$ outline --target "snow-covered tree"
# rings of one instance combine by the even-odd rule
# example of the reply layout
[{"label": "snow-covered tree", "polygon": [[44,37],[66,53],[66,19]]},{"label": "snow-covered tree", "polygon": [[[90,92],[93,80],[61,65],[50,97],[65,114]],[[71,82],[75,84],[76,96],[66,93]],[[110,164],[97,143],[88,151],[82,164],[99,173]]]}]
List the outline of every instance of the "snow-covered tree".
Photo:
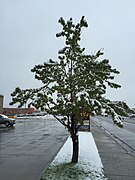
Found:
[{"label": "snow-covered tree", "polygon": [[[65,38],[65,47],[58,51],[58,59],[59,60],[55,61],[51,59],[47,62],[41,65],[36,65],[31,71],[35,74],[35,78],[43,83],[42,87],[35,89],[27,89],[23,90],[18,87],[15,90],[11,95],[12,97],[12,101],[10,105],[17,103],[19,103],[19,108],[28,103],[29,106],[33,106],[38,109],[40,108],[41,110],[53,115],[57,120],[67,128],[71,135],[72,140],[73,144],[73,149],[72,162],[77,162],[78,160],[79,143],[78,140],[78,123],[82,124],[83,120],[81,114],[83,112],[89,112],[94,115],[102,111],[102,109],[105,109],[106,113],[111,114],[114,121],[117,125],[122,126],[122,123],[119,119],[117,114],[112,107],[110,100],[105,98],[106,88],[108,86],[112,88],[118,88],[121,86],[112,82],[114,75],[120,73],[115,69],[113,69],[109,63],[109,60],[105,59],[101,60],[100,56],[104,55],[103,54],[102,50],[98,50],[95,54],[91,55],[87,55],[85,52],[85,48],[81,48],[79,43],[81,39],[81,32],[83,27],[87,28],[89,26],[83,16],[78,24],[74,24],[71,17],[67,22],[61,17],[58,22],[62,25],[62,31],[56,34],[57,37],[61,37]],[[64,118],[59,118],[57,114],[61,114]]]}]

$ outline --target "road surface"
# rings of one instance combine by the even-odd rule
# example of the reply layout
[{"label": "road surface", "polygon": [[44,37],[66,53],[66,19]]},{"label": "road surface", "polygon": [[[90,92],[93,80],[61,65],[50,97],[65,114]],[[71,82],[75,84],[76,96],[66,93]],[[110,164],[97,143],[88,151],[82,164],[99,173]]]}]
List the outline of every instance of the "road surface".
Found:
[{"label": "road surface", "polygon": [[58,122],[55,120],[47,120],[39,118],[40,119],[26,119],[16,120],[15,128],[10,128],[0,127],[0,180],[10,180],[8,179],[17,180],[38,180],[48,165],[53,159],[67,138],[68,136],[67,130]]},{"label": "road surface", "polygon": [[124,146],[128,149],[129,153],[133,153],[131,154],[135,155],[135,119],[131,118],[125,118],[124,121],[124,127],[122,128],[120,128],[113,124],[113,122],[111,118],[112,117],[97,116],[92,118],[93,122],[97,123],[98,125],[109,133],[119,141]]}]

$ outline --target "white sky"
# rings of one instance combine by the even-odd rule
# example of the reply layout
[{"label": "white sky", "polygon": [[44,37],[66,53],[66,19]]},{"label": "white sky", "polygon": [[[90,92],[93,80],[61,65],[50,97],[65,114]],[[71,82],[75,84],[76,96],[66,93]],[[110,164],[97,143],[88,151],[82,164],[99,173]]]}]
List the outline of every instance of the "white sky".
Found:
[{"label": "white sky", "polygon": [[124,100],[131,107],[135,107],[135,86],[134,82],[135,72],[134,70],[135,66],[134,58],[135,42],[135,0],[85,0],[81,1],[75,0],[22,0],[0,0],[0,94],[4,94],[4,106],[8,106],[11,99],[10,95],[16,87],[27,88],[36,87],[40,85],[34,78],[34,74],[29,71],[33,68],[35,64],[40,64],[49,58],[56,59],[58,50],[62,48],[63,46],[64,39],[56,38],[55,34],[61,30],[61,26],[57,22],[60,17],[64,17],[67,21],[72,16],[75,22],[79,21],[82,15],[84,15],[89,25],[89,28],[83,29],[82,36],[82,46],[86,48],[88,54],[90,54],[101,48],[104,48],[104,54],[103,58],[106,58],[110,60],[110,64],[121,72],[115,79],[116,82],[123,86],[118,90],[109,90],[106,96],[113,100]]}]

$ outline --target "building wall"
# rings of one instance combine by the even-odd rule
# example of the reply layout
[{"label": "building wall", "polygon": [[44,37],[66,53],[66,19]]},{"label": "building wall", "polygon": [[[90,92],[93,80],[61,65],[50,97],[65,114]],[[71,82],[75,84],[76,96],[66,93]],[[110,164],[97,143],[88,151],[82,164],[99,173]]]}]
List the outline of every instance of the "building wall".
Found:
[{"label": "building wall", "polygon": [[2,95],[0,95],[0,114],[4,113],[3,112],[3,102],[4,96]]},{"label": "building wall", "polygon": [[8,116],[20,114],[30,114],[34,112],[36,110],[33,108],[3,108],[3,114],[4,114]]},{"label": "building wall", "polygon": [[36,111],[35,110],[34,108],[4,108],[3,105],[4,96],[2,95],[0,95],[0,114],[4,114],[8,116],[9,115],[24,114],[30,114]]}]

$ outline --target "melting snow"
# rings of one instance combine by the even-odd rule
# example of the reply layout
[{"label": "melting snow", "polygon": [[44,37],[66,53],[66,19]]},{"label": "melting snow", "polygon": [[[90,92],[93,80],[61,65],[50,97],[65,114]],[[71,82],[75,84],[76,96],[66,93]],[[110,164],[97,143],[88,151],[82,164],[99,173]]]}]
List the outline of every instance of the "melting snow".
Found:
[{"label": "melting snow", "polygon": [[68,138],[66,142],[57,155],[53,161],[50,165],[45,173],[42,177],[42,180],[89,180],[105,180],[107,179],[104,174],[103,166],[94,140],[92,135],[91,132],[79,132],[80,145],[79,146],[80,150],[79,151],[79,159],[78,163],[75,164],[71,163],[72,149],[72,142],[70,137]]}]

